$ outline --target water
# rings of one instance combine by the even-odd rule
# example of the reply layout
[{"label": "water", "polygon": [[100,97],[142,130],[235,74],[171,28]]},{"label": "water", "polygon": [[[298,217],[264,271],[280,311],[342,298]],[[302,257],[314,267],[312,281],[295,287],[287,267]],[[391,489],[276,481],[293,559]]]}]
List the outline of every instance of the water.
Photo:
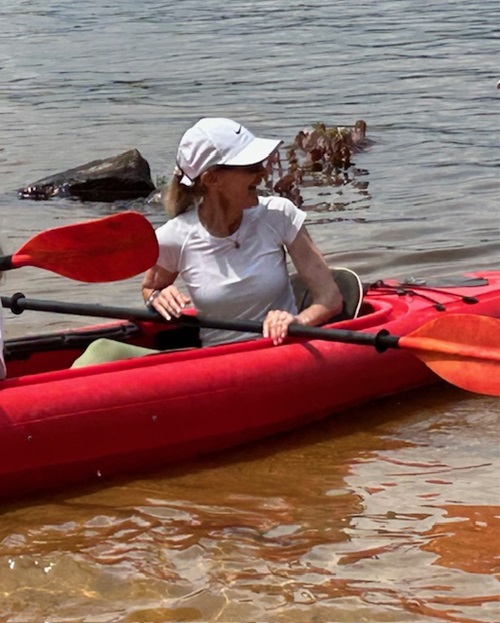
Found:
[{"label": "water", "polygon": [[[498,266],[499,202],[497,3],[492,1],[414,3],[398,0],[314,4],[296,0],[168,3],[19,1],[3,0],[0,18],[0,241],[8,254],[40,230],[108,214],[128,206],[56,201],[18,201],[15,190],[47,175],[134,147],[150,162],[154,179],[170,172],[179,135],[201,115],[225,115],[237,119],[259,134],[291,141],[298,130],[317,121],[344,126],[364,118],[374,145],[357,156],[344,185],[304,192],[310,231],[331,265],[348,265],[367,281],[382,277],[445,274]],[[0,522],[0,622],[288,621],[498,621],[498,402],[440,385],[432,389],[378,402],[305,430],[143,478],[94,489],[80,489],[4,507]],[[32,297],[138,305],[140,276],[108,286],[79,284],[32,268],[9,273],[1,284],[5,295],[21,291]],[[10,337],[82,321],[28,311],[17,318],[7,315],[7,332]],[[160,209],[138,203],[133,205],[156,225],[164,221]]]}]

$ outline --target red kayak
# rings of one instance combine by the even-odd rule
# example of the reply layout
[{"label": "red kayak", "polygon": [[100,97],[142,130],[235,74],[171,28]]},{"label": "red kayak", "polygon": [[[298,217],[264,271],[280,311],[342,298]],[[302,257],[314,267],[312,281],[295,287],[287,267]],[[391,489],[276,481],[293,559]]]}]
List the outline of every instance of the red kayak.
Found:
[{"label": "red kayak", "polygon": [[[439,379],[428,360],[406,347],[405,336],[417,334],[420,327],[444,318],[457,325],[457,318],[500,317],[500,271],[471,273],[466,276],[402,283],[391,280],[373,283],[365,294],[358,318],[326,326],[339,331],[337,336],[318,333],[311,337],[290,337],[278,348],[266,338],[202,349],[192,346],[193,329],[139,319],[114,321],[95,326],[6,341],[7,379],[0,386],[0,496],[4,498],[39,492],[64,484],[105,481],[116,474],[131,474],[250,441],[308,423],[370,400],[434,382]],[[169,349],[158,354],[75,369],[68,369],[87,344],[101,335],[152,348]],[[402,348],[375,348],[368,343],[353,343],[353,339],[366,334],[385,335],[401,336]],[[466,347],[451,375],[460,374],[461,357],[468,359],[475,346]],[[489,337],[479,357],[487,357]],[[437,348],[431,340],[425,348]]]}]

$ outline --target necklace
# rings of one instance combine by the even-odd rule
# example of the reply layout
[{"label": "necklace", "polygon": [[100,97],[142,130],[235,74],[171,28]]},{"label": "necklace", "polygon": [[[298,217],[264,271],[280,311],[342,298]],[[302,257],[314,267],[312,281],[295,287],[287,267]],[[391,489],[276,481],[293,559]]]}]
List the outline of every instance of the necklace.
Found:
[{"label": "necklace", "polygon": [[238,241],[240,231],[238,228],[236,235],[237,236],[233,239],[231,239],[232,244],[234,245],[235,249],[240,249],[241,246],[239,240]]},{"label": "necklace", "polygon": [[241,219],[237,227],[237,229],[229,236],[233,236],[235,237],[230,239],[235,248],[236,249],[240,249],[241,245],[239,239],[241,233],[242,227],[242,222]]},{"label": "necklace", "polygon": [[241,217],[236,225],[236,228],[233,232],[227,231],[226,227],[225,227],[227,234],[218,235],[214,233],[214,228],[209,226],[209,224],[204,217],[202,212],[203,204],[198,209],[198,217],[200,224],[203,228],[206,231],[215,238],[224,239],[229,241],[233,245],[235,249],[240,249],[241,245],[239,240],[241,229],[241,223],[242,215]]}]

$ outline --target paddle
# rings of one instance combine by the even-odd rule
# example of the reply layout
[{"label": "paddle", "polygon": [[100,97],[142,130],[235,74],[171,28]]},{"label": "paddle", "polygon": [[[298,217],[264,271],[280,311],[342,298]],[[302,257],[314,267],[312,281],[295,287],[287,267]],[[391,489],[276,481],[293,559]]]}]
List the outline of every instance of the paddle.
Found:
[{"label": "paddle", "polygon": [[147,219],[137,212],[129,211],[85,222],[58,227],[38,233],[29,240],[13,255],[0,257],[0,271],[30,266],[46,269],[72,279],[85,282],[105,282],[125,279],[143,272],[155,264],[158,254],[158,245],[153,228]]},{"label": "paddle", "polygon": [[[393,336],[383,329],[375,334],[348,330],[307,327],[298,324],[289,326],[289,335],[293,337],[374,346],[380,352],[388,348],[404,349],[417,357],[439,376],[457,386],[474,392],[500,396],[500,319],[468,314],[448,314],[437,317],[404,337]],[[77,303],[66,303],[25,298],[23,294],[17,294],[11,297],[1,297],[2,305],[19,314],[26,309],[78,315],[165,323],[164,319],[154,311],[130,308]],[[262,323],[251,321],[235,321],[185,314],[174,323],[188,326],[262,333]]]}]

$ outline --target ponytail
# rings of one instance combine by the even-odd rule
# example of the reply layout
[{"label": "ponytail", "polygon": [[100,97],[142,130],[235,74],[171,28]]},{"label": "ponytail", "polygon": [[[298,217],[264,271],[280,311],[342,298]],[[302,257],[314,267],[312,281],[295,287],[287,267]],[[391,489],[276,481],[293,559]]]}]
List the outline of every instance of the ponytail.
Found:
[{"label": "ponytail", "polygon": [[187,186],[180,183],[181,176],[174,173],[168,185],[162,193],[162,202],[168,215],[172,218],[186,212],[189,208],[198,204],[203,195],[203,188],[199,178],[195,180],[193,186]]}]

